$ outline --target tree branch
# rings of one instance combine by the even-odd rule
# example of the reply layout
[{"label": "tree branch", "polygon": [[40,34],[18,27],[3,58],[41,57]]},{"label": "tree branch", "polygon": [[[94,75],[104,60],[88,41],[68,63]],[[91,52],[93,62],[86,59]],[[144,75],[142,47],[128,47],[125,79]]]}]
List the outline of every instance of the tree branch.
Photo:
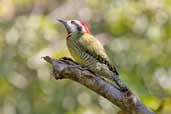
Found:
[{"label": "tree branch", "polygon": [[67,58],[64,57],[64,58],[57,60],[55,60],[47,56],[46,57],[42,57],[49,63],[52,64],[54,77],[57,79],[70,79],[75,81],[87,87],[107,99],[115,105],[116,105],[128,114],[156,114],[148,108],[135,97],[136,96],[131,93],[133,92],[128,92],[124,93],[120,91],[119,91],[117,87],[111,83],[103,79],[102,77],[95,74],[87,69],[82,67],[72,60],[73,59]]}]

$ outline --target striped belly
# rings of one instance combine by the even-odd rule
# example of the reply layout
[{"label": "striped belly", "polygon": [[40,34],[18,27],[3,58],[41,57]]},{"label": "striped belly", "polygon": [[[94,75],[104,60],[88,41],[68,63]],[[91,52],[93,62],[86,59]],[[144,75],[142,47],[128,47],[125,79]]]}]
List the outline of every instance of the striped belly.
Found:
[{"label": "striped belly", "polygon": [[77,62],[81,65],[86,67],[90,69],[96,68],[95,67],[98,61],[92,56],[87,53],[82,49],[80,49],[80,48],[77,44],[70,40],[71,41],[67,41],[67,45],[70,52],[72,56],[76,61]]},{"label": "striped belly", "polygon": [[104,64],[100,62],[95,58],[87,53],[77,45],[71,40],[69,41],[67,41],[67,45],[70,52],[72,56],[78,64],[79,64],[98,74],[104,76],[109,79],[113,79],[113,73],[106,64]]}]

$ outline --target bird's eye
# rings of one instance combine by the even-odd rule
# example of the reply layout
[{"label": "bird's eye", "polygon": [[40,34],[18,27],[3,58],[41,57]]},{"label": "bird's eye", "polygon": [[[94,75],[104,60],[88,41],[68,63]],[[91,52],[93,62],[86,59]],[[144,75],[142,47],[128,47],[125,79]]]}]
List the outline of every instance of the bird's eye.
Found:
[{"label": "bird's eye", "polygon": [[74,23],[74,21],[71,21],[71,23]]}]

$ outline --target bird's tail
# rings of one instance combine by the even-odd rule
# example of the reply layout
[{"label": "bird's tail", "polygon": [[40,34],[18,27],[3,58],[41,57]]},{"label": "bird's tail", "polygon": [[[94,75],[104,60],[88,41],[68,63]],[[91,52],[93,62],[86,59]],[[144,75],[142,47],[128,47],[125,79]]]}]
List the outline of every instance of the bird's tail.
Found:
[{"label": "bird's tail", "polygon": [[107,61],[104,63],[108,66],[109,70],[111,70],[113,72],[112,79],[119,87],[121,91],[126,92],[124,91],[129,91],[127,85],[126,87],[126,83],[125,85],[122,80],[119,78],[119,74],[114,66]]},{"label": "bird's tail", "polygon": [[126,84],[122,83],[124,82],[119,78],[119,75],[116,75],[115,72],[112,76],[112,80],[117,84],[118,87],[119,85],[119,89],[123,92],[129,91],[128,86],[127,88]]},{"label": "bird's tail", "polygon": [[129,91],[128,88],[122,81],[119,77],[119,74],[116,69],[109,61],[104,58],[103,58],[100,56],[95,56],[95,58],[104,64],[107,65],[109,70],[113,72],[112,74],[113,75],[106,78],[111,78],[111,80],[113,80],[117,85],[118,87],[119,85],[119,89],[124,92],[127,91]]}]

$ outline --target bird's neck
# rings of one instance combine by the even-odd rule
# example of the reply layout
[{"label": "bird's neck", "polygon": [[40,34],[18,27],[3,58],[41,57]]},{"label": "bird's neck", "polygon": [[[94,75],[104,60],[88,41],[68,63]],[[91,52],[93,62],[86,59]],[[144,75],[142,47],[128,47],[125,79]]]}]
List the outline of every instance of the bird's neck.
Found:
[{"label": "bird's neck", "polygon": [[79,40],[77,39],[81,38],[82,35],[89,34],[87,33],[82,33],[75,32],[71,33],[67,35],[67,39]]}]

